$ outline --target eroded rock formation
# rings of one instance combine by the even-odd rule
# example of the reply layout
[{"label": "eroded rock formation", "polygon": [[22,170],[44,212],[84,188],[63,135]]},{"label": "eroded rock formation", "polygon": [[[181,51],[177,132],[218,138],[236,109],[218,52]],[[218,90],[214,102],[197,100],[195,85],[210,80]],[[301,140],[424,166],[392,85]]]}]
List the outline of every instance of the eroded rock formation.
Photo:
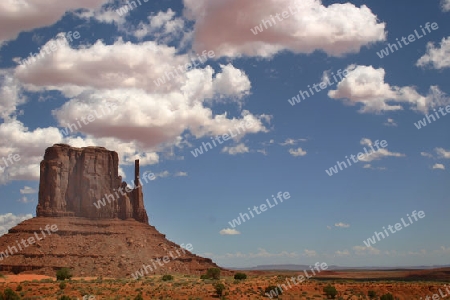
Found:
[{"label": "eroded rock formation", "polygon": [[[126,189],[127,185],[118,174],[118,166],[119,162],[118,155],[115,151],[110,151],[102,147],[94,147],[76,148],[63,144],[57,144],[46,149],[44,158],[40,165],[40,176],[39,199],[36,211],[37,217],[62,217],[69,216],[96,219],[114,218],[125,219],[133,218],[140,222],[148,224],[148,217],[144,206],[142,188],[139,177],[139,161],[135,161],[135,174],[134,187]],[[103,200],[102,204],[97,202]]]},{"label": "eroded rock formation", "polygon": [[[142,184],[139,177],[139,162],[135,161],[135,176],[132,188],[123,193],[127,185],[118,174],[118,154],[101,147],[74,148],[63,144],[56,144],[46,150],[41,166],[41,173],[37,217],[22,222],[9,230],[7,234],[0,236],[0,272],[30,273],[54,276],[55,271],[63,267],[72,268],[74,276],[88,276],[129,277],[146,267],[145,275],[162,274],[182,273],[199,275],[212,267],[217,267],[211,259],[198,256],[170,241],[153,226],[149,224],[143,201]],[[30,239],[49,225],[57,227],[57,231],[31,244]],[[92,204],[104,198],[106,205],[98,208]],[[152,269],[147,268],[154,261],[165,262]],[[19,241],[28,241],[29,244],[19,247]],[[106,200],[106,196],[111,197],[111,201]],[[147,182],[145,176],[142,181]]]}]

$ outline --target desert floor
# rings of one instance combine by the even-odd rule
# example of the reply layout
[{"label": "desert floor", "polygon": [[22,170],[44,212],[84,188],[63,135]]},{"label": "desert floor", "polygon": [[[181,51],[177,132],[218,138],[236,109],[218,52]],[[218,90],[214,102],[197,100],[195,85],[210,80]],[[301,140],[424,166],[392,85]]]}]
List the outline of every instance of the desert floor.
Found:
[{"label": "desert floor", "polygon": [[[286,284],[286,278],[303,274],[303,272],[272,272],[246,272],[248,279],[238,281],[231,276],[222,276],[220,280],[200,280],[199,276],[185,275],[174,275],[174,281],[162,281],[161,275],[144,277],[138,280],[126,279],[75,278],[65,281],[65,286],[60,286],[60,282],[50,277],[39,275],[5,275],[0,280],[0,290],[11,288],[24,299],[57,299],[62,295],[66,295],[74,299],[82,299],[86,295],[93,295],[89,298],[85,297],[84,299],[134,299],[141,291],[143,299],[219,299],[213,286],[214,282],[222,282],[226,287],[223,299],[270,299],[262,292],[268,285]],[[338,292],[336,299],[342,298],[346,300],[363,299],[368,299],[367,292],[371,289],[379,295],[390,293],[400,300],[424,299],[427,295],[431,296],[441,290],[446,295],[444,284],[449,283],[448,278],[421,278],[412,272],[397,271],[390,272],[382,271],[355,272],[348,271],[344,272],[329,272],[320,277],[312,278],[297,285],[292,284],[278,299],[299,299],[314,300],[327,299],[322,290],[328,284],[334,285]]]}]

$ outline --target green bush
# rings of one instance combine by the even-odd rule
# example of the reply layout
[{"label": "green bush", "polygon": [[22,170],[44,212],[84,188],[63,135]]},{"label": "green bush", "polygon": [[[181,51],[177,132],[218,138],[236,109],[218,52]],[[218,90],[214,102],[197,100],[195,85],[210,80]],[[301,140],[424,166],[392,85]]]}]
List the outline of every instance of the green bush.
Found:
[{"label": "green bush", "polygon": [[10,288],[6,288],[3,292],[4,293],[0,293],[0,300],[19,300],[21,299],[19,295]]},{"label": "green bush", "polygon": [[62,280],[69,279],[73,276],[70,269],[65,267],[60,269],[56,272],[56,276],[57,280]]},{"label": "green bush", "polygon": [[59,285],[59,288],[62,290],[66,288],[66,283],[65,282],[61,282]]},{"label": "green bush", "polygon": [[141,291],[134,299],[135,300],[144,300],[142,296],[142,295]]},{"label": "green bush", "polygon": [[389,294],[385,294],[380,297],[380,300],[394,300],[394,298],[392,294],[388,293]]},{"label": "green bush", "polygon": [[221,283],[216,283],[215,285],[214,283],[214,287],[216,291],[216,292],[219,297],[223,295],[223,291],[225,290],[225,285]]},{"label": "green bush", "polygon": [[203,273],[200,277],[200,279],[209,279],[208,275],[204,274]]},{"label": "green bush", "polygon": [[234,275],[234,279],[239,280],[243,280],[247,279],[247,275],[244,273],[237,273]]},{"label": "green bush", "polygon": [[16,287],[16,291],[20,292],[20,290],[21,292],[23,288],[20,284]]},{"label": "green bush", "polygon": [[206,274],[208,278],[215,279],[217,280],[220,279],[220,268],[210,268],[208,269]]},{"label": "green bush", "polygon": [[372,290],[369,290],[368,293],[369,298],[372,299],[376,298],[376,292]]},{"label": "green bush", "polygon": [[271,298],[278,298],[279,295],[282,295],[282,289],[276,286],[267,286],[265,290],[265,294]]},{"label": "green bush", "polygon": [[68,296],[64,295],[60,297],[59,296],[58,300],[73,300]]},{"label": "green bush", "polygon": [[171,275],[163,275],[162,278],[163,281],[170,281],[174,279],[175,278]]},{"label": "green bush", "polygon": [[327,285],[327,286],[323,288],[323,292],[326,294],[327,298],[330,297],[331,299],[335,299],[336,295],[337,295],[337,291],[335,287],[330,285]]}]

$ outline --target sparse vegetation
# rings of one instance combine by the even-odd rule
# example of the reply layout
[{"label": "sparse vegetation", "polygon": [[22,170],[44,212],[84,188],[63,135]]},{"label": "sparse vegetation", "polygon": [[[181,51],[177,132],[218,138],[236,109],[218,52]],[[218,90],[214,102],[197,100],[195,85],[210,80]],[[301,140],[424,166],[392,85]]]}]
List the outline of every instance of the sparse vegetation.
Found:
[{"label": "sparse vegetation", "polygon": [[335,299],[336,295],[337,295],[337,291],[335,287],[330,285],[327,285],[327,286],[323,288],[323,292],[326,294],[327,298]]},{"label": "sparse vegetation", "polygon": [[219,297],[221,297],[222,296],[225,289],[225,285],[222,283],[215,283],[214,286],[216,292]]},{"label": "sparse vegetation", "polygon": [[[34,282],[32,277],[19,283],[14,282],[15,278],[5,281],[0,289],[0,300],[11,299],[35,300],[46,299],[81,300],[101,299],[116,300],[154,299],[165,300],[182,298],[187,300],[212,299],[243,300],[258,299],[264,300],[271,296],[273,300],[280,299],[320,300],[331,299],[332,295],[326,295],[321,291],[325,288],[328,293],[334,294],[334,286],[337,290],[334,300],[361,300],[365,299],[378,300],[388,300],[398,300],[395,295],[382,295],[394,291],[403,300],[419,299],[414,295],[421,294],[426,295],[433,284],[423,284],[405,283],[394,281],[359,282],[350,280],[338,282],[334,279],[330,281],[311,280],[303,283],[297,288],[292,288],[287,291],[278,284],[285,284],[282,280],[290,277],[288,272],[279,273],[273,272],[261,275],[248,271],[246,281],[234,279],[236,273],[222,272],[220,280],[208,279],[202,282],[197,275],[184,276],[180,274],[170,274],[174,279],[166,281],[162,280],[163,275],[149,275],[140,282],[128,278],[112,279],[105,279],[101,281],[97,278],[79,279],[68,281],[42,281],[40,275]],[[9,287],[18,294],[14,295],[10,290],[5,298],[3,290]]]},{"label": "sparse vegetation", "polygon": [[369,298],[371,299],[375,299],[376,297],[377,296],[375,291],[371,290],[369,290],[368,293]]},{"label": "sparse vegetation", "polygon": [[73,275],[72,274],[70,269],[65,267],[60,269],[56,272],[56,276],[57,280],[61,280],[64,281],[66,279],[71,279]]},{"label": "sparse vegetation", "polygon": [[394,300],[394,298],[392,294],[388,293],[383,295],[380,297],[380,300]]},{"label": "sparse vegetation", "polygon": [[0,300],[19,300],[21,299],[19,295],[14,291],[10,288],[6,288],[3,292],[4,293],[0,293]]},{"label": "sparse vegetation", "polygon": [[244,273],[238,273],[240,272],[236,273],[234,276],[234,279],[239,280],[243,280],[247,279],[247,275]]},{"label": "sparse vegetation", "polygon": [[282,295],[282,291],[279,287],[271,285],[271,286],[266,287],[265,291],[264,289],[265,294],[269,294],[271,297],[272,298],[278,298],[279,295]]},{"label": "sparse vegetation", "polygon": [[133,299],[136,300],[144,300],[143,296],[142,298],[142,293],[141,292]]},{"label": "sparse vegetation", "polygon": [[162,278],[163,281],[170,281],[174,279],[174,277],[172,275],[168,274],[167,275],[163,275]]},{"label": "sparse vegetation", "polygon": [[207,271],[207,273],[200,276],[200,279],[210,279],[219,280],[220,278],[220,268],[209,268]]}]

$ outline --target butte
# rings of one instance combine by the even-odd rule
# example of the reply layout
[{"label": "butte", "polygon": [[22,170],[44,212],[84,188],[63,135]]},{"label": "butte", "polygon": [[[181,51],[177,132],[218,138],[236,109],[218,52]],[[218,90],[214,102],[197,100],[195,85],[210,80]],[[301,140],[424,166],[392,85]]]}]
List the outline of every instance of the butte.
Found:
[{"label": "butte", "polygon": [[[74,277],[94,277],[101,276],[118,278],[127,277],[142,269],[144,264],[154,266],[157,260],[163,261],[164,257],[169,257],[169,262],[156,264],[157,268],[147,269],[148,275],[159,274],[200,274],[212,267],[217,267],[211,259],[198,256],[170,241],[153,226],[149,225],[147,213],[144,206],[142,187],[139,176],[139,161],[135,161],[135,189],[127,189],[125,193],[116,193],[120,188],[124,189],[127,185],[118,174],[119,155],[102,147],[92,147],[76,148],[63,144],[56,144],[48,148],[40,165],[39,199],[36,210],[36,217],[24,221],[9,230],[7,234],[0,237],[0,253],[10,249],[12,254],[0,257],[0,271],[15,273],[28,273],[51,276],[55,276],[55,270],[64,267],[72,268]],[[117,195],[113,201],[106,201],[104,206],[97,208],[94,204],[107,195]],[[55,224],[58,230],[43,238],[42,229]],[[31,237],[35,237],[35,242],[19,250],[18,244],[22,239],[27,240]],[[169,252],[176,255],[169,256]]]}]

